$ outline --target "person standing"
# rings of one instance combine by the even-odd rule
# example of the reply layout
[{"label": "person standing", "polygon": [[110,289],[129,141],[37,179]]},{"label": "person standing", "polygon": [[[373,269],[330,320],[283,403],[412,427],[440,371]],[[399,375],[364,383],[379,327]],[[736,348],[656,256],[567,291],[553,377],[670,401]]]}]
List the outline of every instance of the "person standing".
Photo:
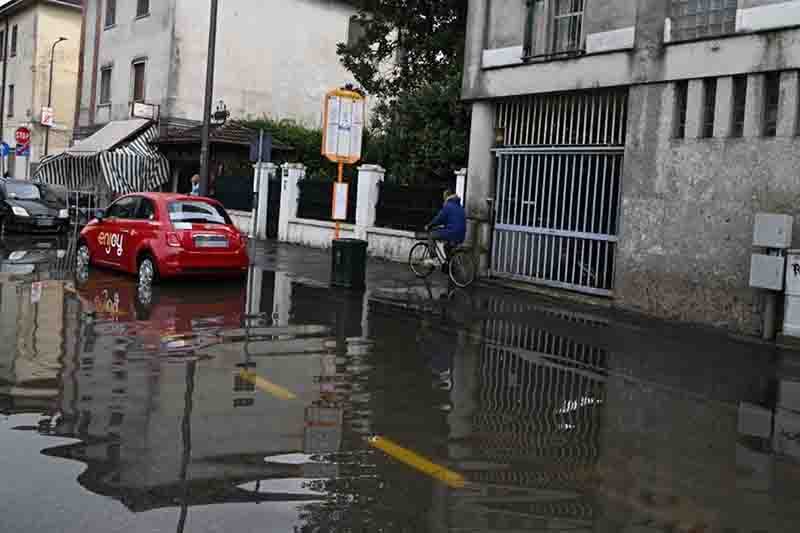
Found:
[{"label": "person standing", "polygon": [[192,188],[190,194],[192,196],[200,196],[200,178],[198,174],[196,174],[192,176],[191,180]]}]

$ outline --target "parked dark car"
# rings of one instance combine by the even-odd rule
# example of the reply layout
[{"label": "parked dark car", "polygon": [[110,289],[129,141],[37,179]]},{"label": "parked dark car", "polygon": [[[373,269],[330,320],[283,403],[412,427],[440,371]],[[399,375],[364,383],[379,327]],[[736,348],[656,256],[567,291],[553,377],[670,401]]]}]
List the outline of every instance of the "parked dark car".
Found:
[{"label": "parked dark car", "polygon": [[67,266],[67,242],[65,236],[41,235],[37,236],[19,235],[14,236],[6,235],[0,242],[0,273],[21,275],[32,274],[36,272],[43,274],[49,273],[53,274]]},{"label": "parked dark car", "polygon": [[15,230],[27,232],[57,232],[64,231],[69,223],[69,214],[63,201],[45,186],[28,181],[7,179],[9,180],[0,180],[0,224],[4,230]]}]

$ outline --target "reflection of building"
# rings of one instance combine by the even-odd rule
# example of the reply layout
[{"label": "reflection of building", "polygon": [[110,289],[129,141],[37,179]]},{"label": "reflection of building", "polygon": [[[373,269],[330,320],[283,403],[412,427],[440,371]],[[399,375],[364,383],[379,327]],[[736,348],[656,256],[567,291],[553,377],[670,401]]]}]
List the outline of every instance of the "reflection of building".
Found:
[{"label": "reflection of building", "polygon": [[0,395],[8,396],[16,406],[45,405],[58,395],[58,377],[61,367],[61,359],[64,353],[64,332],[65,306],[69,299],[65,297],[64,283],[56,281],[34,282],[9,282],[0,282],[0,344],[3,348],[0,352]]},{"label": "reflection of building", "polygon": [[[234,328],[232,316],[239,325],[248,325],[240,306],[245,305],[240,287],[206,291],[206,297],[216,300],[206,311],[189,297],[184,305],[164,287],[143,320],[136,321],[126,295],[136,293],[126,288],[127,280],[117,280],[121,313],[98,315],[97,321],[84,323],[73,341],[80,349],[65,368],[61,407],[63,419],[58,432],[78,435],[84,442],[49,452],[89,463],[89,467],[79,480],[90,490],[119,498],[133,510],[172,505],[188,486],[187,505],[202,503],[221,494],[221,501],[300,500],[310,497],[281,493],[280,489],[250,491],[239,488],[248,482],[303,476],[336,470],[300,464],[265,462],[265,457],[304,451],[313,440],[313,453],[338,451],[341,440],[341,416],[335,396],[325,395],[325,383],[336,378],[334,342],[325,342],[330,328],[272,322],[247,328]],[[272,294],[273,275],[267,274],[258,278],[270,288],[249,284],[248,312],[256,318],[273,314],[272,297],[267,298],[255,309],[251,296]],[[155,340],[167,330],[166,322],[196,344],[193,349],[174,356]],[[292,399],[272,396],[266,381],[291,393]],[[258,377],[258,381],[241,377],[244,369]],[[326,428],[322,433],[308,432],[314,426]],[[171,312],[161,310],[162,301]],[[308,417],[314,409],[320,416]],[[211,486],[218,494],[208,493]]]}]

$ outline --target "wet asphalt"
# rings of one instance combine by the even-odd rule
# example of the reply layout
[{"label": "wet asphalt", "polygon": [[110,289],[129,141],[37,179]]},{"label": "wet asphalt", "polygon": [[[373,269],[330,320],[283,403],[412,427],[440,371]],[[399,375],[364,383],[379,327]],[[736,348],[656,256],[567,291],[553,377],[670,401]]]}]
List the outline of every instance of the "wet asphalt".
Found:
[{"label": "wet asphalt", "polygon": [[0,532],[530,532],[795,532],[800,530],[800,354],[695,328],[633,321],[500,289],[450,290],[441,274],[427,284],[413,278],[403,265],[371,261],[366,293],[330,288],[328,253],[272,243],[255,246],[248,279],[223,282],[200,279],[140,288],[132,278],[102,270],[76,271],[71,241],[6,237],[0,251]]}]

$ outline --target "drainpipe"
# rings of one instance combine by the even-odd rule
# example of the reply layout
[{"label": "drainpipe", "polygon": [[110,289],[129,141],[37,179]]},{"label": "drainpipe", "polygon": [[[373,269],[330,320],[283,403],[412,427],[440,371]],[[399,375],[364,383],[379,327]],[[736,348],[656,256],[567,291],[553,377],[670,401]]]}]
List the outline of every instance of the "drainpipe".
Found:
[{"label": "drainpipe", "polygon": [[78,83],[76,93],[76,98],[73,127],[72,140],[74,142],[75,134],[79,126],[80,114],[82,96],[84,69],[85,35],[86,36],[85,30],[87,21],[85,4],[81,6],[82,16],[82,20],[79,50]]},{"label": "drainpipe", "polygon": [[94,48],[93,53],[90,100],[89,118],[89,122],[92,126],[95,123],[96,115],[97,81],[99,56],[99,50],[102,27],[102,8],[103,2],[98,0],[97,3],[95,25]]},{"label": "drainpipe", "polygon": [[5,102],[6,90],[8,49],[7,49],[9,26],[9,20],[7,16],[5,19],[5,29],[3,41],[0,45],[2,48],[2,56],[3,60],[2,71],[2,86],[0,89],[0,141],[4,136],[4,129],[5,125],[4,121],[5,115]]}]

